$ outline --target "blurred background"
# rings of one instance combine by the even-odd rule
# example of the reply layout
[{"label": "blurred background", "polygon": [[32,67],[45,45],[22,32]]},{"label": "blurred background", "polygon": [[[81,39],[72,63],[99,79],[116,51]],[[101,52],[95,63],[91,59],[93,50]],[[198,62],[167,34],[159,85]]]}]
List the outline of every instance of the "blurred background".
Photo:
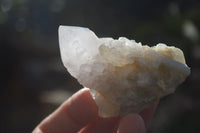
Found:
[{"label": "blurred background", "polygon": [[178,87],[176,93],[166,97],[161,100],[158,108],[149,129],[148,133],[175,133],[179,132],[184,133],[195,133],[200,132],[200,59],[200,0],[176,0],[178,1],[167,0],[163,1],[159,0],[101,0],[0,0],[0,58],[1,66],[0,73],[1,77],[0,84],[0,133],[28,133],[46,116],[50,113],[72,94],[81,88],[81,85],[73,78],[69,74],[63,66],[60,56],[57,31],[59,25],[70,25],[87,27],[94,31],[100,37],[105,37],[110,36],[116,38],[123,36],[127,37],[151,46],[161,42],[178,47],[184,51],[187,64],[191,67],[192,73],[183,84]]}]

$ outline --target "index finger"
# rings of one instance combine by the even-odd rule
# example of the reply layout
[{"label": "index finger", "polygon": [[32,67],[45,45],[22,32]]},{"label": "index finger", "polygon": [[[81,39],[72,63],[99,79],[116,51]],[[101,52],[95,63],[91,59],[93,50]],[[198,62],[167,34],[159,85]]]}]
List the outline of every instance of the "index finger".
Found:
[{"label": "index finger", "polygon": [[73,133],[77,132],[95,118],[96,118],[98,113],[98,109],[95,103],[90,94],[89,89],[84,88],[75,94],[69,99],[65,102],[54,112],[41,122],[36,128],[33,132],[34,133]]}]

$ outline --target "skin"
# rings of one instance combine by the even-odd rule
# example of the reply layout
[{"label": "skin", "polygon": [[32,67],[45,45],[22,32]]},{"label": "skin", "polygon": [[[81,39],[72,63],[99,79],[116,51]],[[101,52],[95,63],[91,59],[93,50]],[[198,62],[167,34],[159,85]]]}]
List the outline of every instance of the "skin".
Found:
[{"label": "skin", "polygon": [[145,133],[152,118],[158,103],[158,101],[155,102],[152,106],[147,109],[143,110],[140,114],[129,114],[123,117],[103,118],[99,117],[98,114],[98,108],[91,96],[89,90],[90,89],[82,89],[76,93],[72,96],[51,114],[47,117],[36,127],[32,133],[87,133],[116,133],[114,132],[121,133]]}]

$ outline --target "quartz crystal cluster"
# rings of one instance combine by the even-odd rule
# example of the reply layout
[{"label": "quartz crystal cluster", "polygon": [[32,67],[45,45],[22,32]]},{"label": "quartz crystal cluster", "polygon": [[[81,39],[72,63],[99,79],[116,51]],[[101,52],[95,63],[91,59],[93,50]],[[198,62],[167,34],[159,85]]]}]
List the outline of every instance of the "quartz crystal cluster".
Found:
[{"label": "quartz crystal cluster", "polygon": [[169,94],[174,92],[176,87],[185,80],[185,79],[190,73],[190,68],[186,65],[183,52],[178,48],[160,43],[152,47],[138,43],[133,40],[130,40],[124,37],[121,37],[117,40],[110,38],[98,38],[92,31],[87,28],[70,26],[59,26],[59,40],[62,62],[72,76],[76,78],[83,86],[91,89],[91,93],[99,109],[99,115],[103,117],[110,117],[122,115],[133,112],[138,113],[145,108],[149,107],[155,100]]}]

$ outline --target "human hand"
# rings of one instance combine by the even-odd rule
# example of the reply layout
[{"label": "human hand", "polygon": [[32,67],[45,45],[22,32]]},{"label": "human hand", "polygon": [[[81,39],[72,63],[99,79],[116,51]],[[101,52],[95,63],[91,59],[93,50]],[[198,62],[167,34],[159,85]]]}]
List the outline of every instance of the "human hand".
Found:
[{"label": "human hand", "polygon": [[100,118],[98,115],[98,108],[91,96],[89,90],[90,89],[82,89],[76,93],[66,101],[57,109],[40,123],[35,129],[32,133],[77,133],[75,132],[82,133],[115,133],[113,132],[122,133],[145,133],[148,126],[153,116],[153,114],[155,110],[158,103],[158,101],[153,104],[150,108],[144,110],[139,114],[129,114],[126,116],[122,117],[104,118]]}]

